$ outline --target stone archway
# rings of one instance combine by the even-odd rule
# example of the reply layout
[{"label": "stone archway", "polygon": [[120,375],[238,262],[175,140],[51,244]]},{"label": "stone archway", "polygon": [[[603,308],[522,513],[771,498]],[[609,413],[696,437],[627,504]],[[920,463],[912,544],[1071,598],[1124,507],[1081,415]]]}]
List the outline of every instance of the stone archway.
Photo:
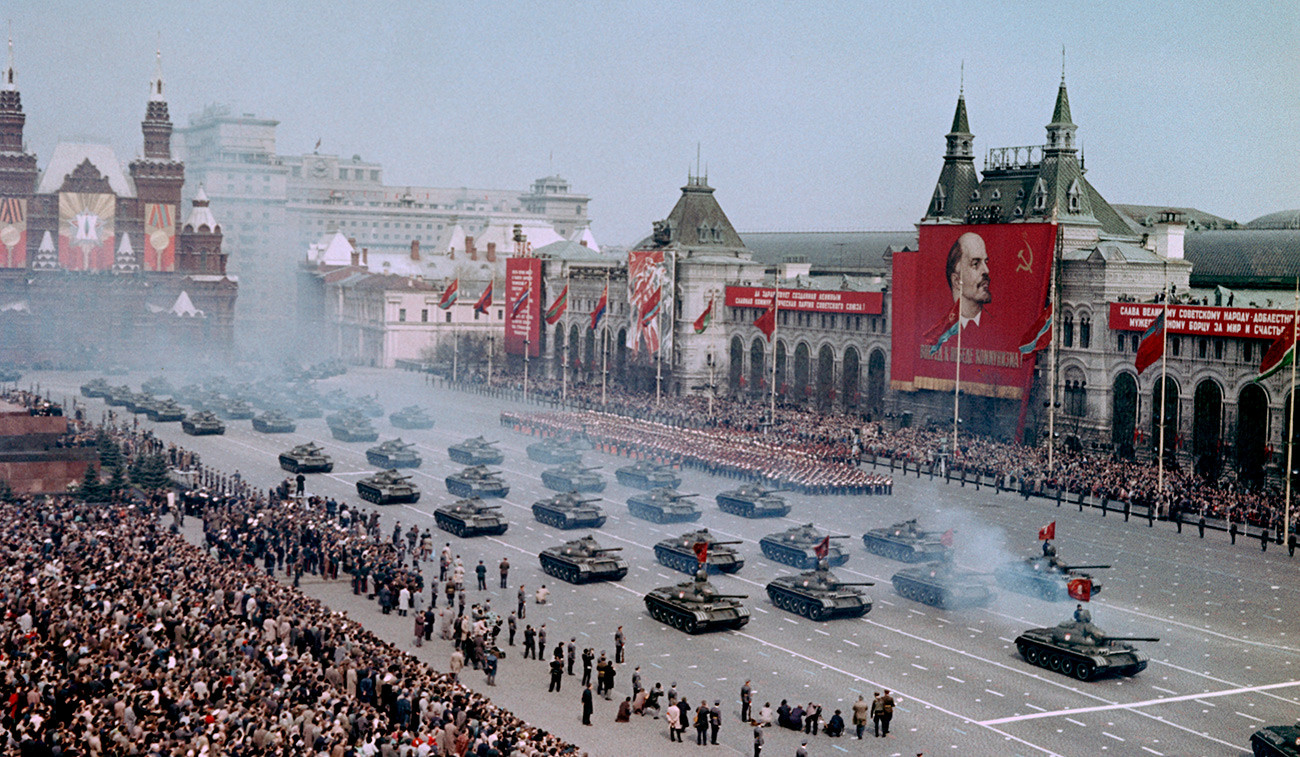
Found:
[{"label": "stone archway", "polygon": [[849,346],[845,351],[842,368],[840,393],[845,407],[856,408],[860,403],[860,358],[856,347]]},{"label": "stone archway", "polygon": [[1172,378],[1166,377],[1163,382],[1157,381],[1152,393],[1151,430],[1152,452],[1159,455],[1160,445],[1161,413],[1160,409],[1163,404],[1164,420],[1164,457],[1166,462],[1176,459],[1178,443],[1182,440],[1179,431],[1179,411],[1180,389],[1178,382]]},{"label": "stone archway", "polygon": [[[1287,413],[1294,413],[1289,427],[1290,431],[1290,440],[1286,439],[1287,433],[1287,427],[1282,428],[1283,446],[1280,451],[1280,467],[1285,469],[1287,458],[1287,447],[1300,443],[1300,408],[1292,407],[1292,395],[1289,395],[1285,402],[1283,420],[1286,424]],[[1300,482],[1300,478],[1295,471],[1300,468],[1300,449],[1294,448],[1291,453],[1291,473],[1293,477],[1292,486],[1294,492],[1296,484]]]},{"label": "stone archway", "polygon": [[1267,448],[1270,430],[1268,398],[1264,389],[1256,383],[1245,385],[1238,395],[1237,408],[1236,446],[1238,475],[1243,482],[1256,486],[1262,484],[1267,457]]},{"label": "stone archway", "polygon": [[810,351],[807,344],[801,342],[796,347],[794,361],[794,370],[793,391],[796,401],[804,401],[810,392]]},{"label": "stone archway", "polygon": [[833,349],[828,345],[824,345],[819,349],[815,392],[816,400],[816,406],[824,408],[832,406],[835,398],[835,359]]},{"label": "stone archway", "polygon": [[765,385],[764,371],[765,367],[765,344],[762,338],[756,337],[752,342],[750,348],[750,392],[756,395],[761,393]]},{"label": "stone archway", "polygon": [[774,380],[776,385],[776,390],[778,395],[784,398],[788,390],[788,357],[786,345],[785,341],[777,340],[775,349],[776,363]]},{"label": "stone archway", "polygon": [[568,367],[571,377],[575,377],[579,375],[580,371],[581,353],[581,339],[578,325],[575,324],[570,327],[566,346],[568,350]]},{"label": "stone archway", "polygon": [[740,393],[743,374],[744,348],[741,338],[737,336],[730,341],[728,368],[728,388],[733,395]]},{"label": "stone archway", "polygon": [[554,352],[555,358],[553,368],[554,375],[558,380],[562,377],[566,360],[566,337],[565,328],[561,325],[555,329],[554,344]]},{"label": "stone archway", "polygon": [[1138,394],[1136,379],[1133,374],[1125,372],[1117,375],[1113,382],[1112,389],[1111,423],[1112,435],[1111,441],[1116,455],[1122,459],[1130,460],[1134,458],[1136,442],[1135,438]]},{"label": "stone archway", "polygon": [[875,349],[870,354],[868,361],[867,396],[867,407],[874,413],[880,413],[883,409],[882,404],[885,391],[885,359],[883,350]]},{"label": "stone archway", "polygon": [[1211,379],[1204,379],[1198,384],[1194,393],[1193,406],[1194,417],[1191,449],[1197,472],[1204,477],[1211,480],[1217,479],[1222,467],[1221,443],[1222,439],[1223,395],[1222,390],[1217,382]]},{"label": "stone archway", "polygon": [[622,380],[626,377],[627,357],[626,341],[627,333],[626,328],[620,328],[616,336],[616,344],[612,345],[614,367],[613,368],[615,376]]}]

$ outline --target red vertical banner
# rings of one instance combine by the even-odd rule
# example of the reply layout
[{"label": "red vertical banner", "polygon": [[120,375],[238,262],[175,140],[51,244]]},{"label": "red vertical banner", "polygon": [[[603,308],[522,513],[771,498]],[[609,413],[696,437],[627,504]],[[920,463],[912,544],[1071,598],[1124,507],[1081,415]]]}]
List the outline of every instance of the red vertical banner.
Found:
[{"label": "red vertical banner", "polygon": [[540,305],[543,294],[541,288],[541,259],[535,258],[509,257],[506,262],[505,305],[505,350],[507,354],[523,355],[527,340],[528,356],[537,358],[540,353]]},{"label": "red vertical banner", "polygon": [[27,222],[27,200],[19,198],[0,198],[0,268],[26,268]]},{"label": "red vertical banner", "polygon": [[58,254],[60,266],[68,270],[108,270],[114,261],[116,197],[111,194],[63,192],[59,194],[59,229]]},{"label": "red vertical banner", "polygon": [[1033,381],[1034,354],[1022,354],[1022,337],[1044,312],[1055,249],[1056,226],[1048,222],[973,225],[922,225],[919,232],[919,250],[893,253],[891,385],[899,391],[931,390],[952,391],[955,383],[958,354],[957,328],[961,330],[961,392],[1015,400],[1022,399]]},{"label": "red vertical banner", "polygon": [[145,229],[144,268],[148,271],[175,271],[175,206],[168,204],[147,203],[145,207]]},{"label": "red vertical banner", "polygon": [[660,250],[631,250],[628,256],[628,297],[630,312],[634,316],[628,332],[626,346],[634,352],[638,351],[640,342],[644,341],[648,351],[654,353],[659,349],[661,302],[668,279],[664,264],[664,252]]}]

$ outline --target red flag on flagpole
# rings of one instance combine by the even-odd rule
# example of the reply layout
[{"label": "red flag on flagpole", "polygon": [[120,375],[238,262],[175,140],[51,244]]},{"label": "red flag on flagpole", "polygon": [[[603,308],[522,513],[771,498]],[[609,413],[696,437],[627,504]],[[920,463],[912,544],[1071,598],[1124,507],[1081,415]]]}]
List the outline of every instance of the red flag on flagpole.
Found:
[{"label": "red flag on flagpole", "polygon": [[825,560],[829,555],[830,539],[829,535],[814,547],[815,556],[820,560]]},{"label": "red flag on flagpole", "polygon": [[1048,304],[1036,320],[1020,339],[1019,351],[1023,355],[1031,355],[1047,347],[1051,343],[1052,329],[1052,305]]},{"label": "red flag on flagpole", "polygon": [[1070,597],[1079,601],[1086,602],[1090,601],[1092,586],[1092,581],[1087,578],[1075,578],[1067,582],[1067,592]]},{"label": "red flag on flagpole", "polygon": [[708,542],[704,541],[694,542],[693,549],[698,562],[702,564],[707,563],[708,553]]},{"label": "red flag on flagpole", "polygon": [[957,300],[943,318],[929,329],[922,336],[923,343],[931,345],[930,355],[937,354],[945,342],[958,334],[960,319],[960,300]]},{"label": "red flag on flagpole", "polygon": [[487,286],[474,306],[474,312],[478,313],[487,314],[492,303],[493,295],[493,282],[490,280]]},{"label": "red flag on flagpole", "polygon": [[1038,540],[1051,540],[1055,539],[1055,521],[1054,521],[1039,529],[1038,534]]},{"label": "red flag on flagpole", "polygon": [[545,314],[545,321],[547,325],[555,325],[564,314],[567,309],[568,286],[567,284],[557,297]]},{"label": "red flag on flagpole", "polygon": [[439,309],[448,310],[458,299],[458,278],[455,278],[443,293],[438,305]]},{"label": "red flag on flagpole", "polygon": [[607,284],[601,295],[595,308],[591,314],[590,323],[590,330],[595,331],[601,319],[605,314],[607,308],[608,296],[608,286]]},{"label": "red flag on flagpole", "polygon": [[1142,335],[1135,359],[1135,367],[1139,375],[1146,369],[1161,359],[1164,352],[1164,335],[1165,325],[1164,312],[1162,312]]},{"label": "red flag on flagpole", "polygon": [[946,548],[952,548],[954,543],[954,529],[948,529],[940,538],[941,545]]},{"label": "red flag on flagpole", "polygon": [[770,342],[776,327],[776,304],[774,300],[773,305],[768,308],[754,321],[754,325],[763,333],[769,342]]},{"label": "red flag on flagpole", "polygon": [[711,323],[713,307],[714,302],[711,298],[709,304],[700,316],[694,322],[693,327],[696,334],[700,334],[704,332]]}]

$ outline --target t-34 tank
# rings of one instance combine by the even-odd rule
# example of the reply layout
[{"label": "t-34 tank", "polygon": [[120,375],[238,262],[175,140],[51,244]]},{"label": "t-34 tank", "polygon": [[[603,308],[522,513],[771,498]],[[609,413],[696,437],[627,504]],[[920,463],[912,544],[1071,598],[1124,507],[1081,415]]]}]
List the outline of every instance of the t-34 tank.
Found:
[{"label": "t-34 tank", "polygon": [[452,504],[437,508],[434,512],[435,521],[438,528],[460,537],[472,537],[482,535],[501,535],[507,530],[508,524],[500,513],[501,506],[487,504],[477,497],[459,500]]},{"label": "t-34 tank", "polygon": [[634,495],[627,500],[629,512],[632,516],[657,523],[689,522],[699,520],[702,514],[700,508],[688,499],[699,495],[694,494],[681,494],[670,488],[661,487],[650,491]]},{"label": "t-34 tank", "polygon": [[619,483],[625,486],[646,490],[658,488],[675,488],[681,484],[681,477],[666,466],[648,461],[642,460],[630,465],[616,469],[616,478]]},{"label": "t-34 tank", "polygon": [[650,615],[657,620],[690,634],[722,629],[740,629],[750,620],[750,613],[739,600],[744,599],[747,595],[720,594],[708,580],[707,572],[702,570],[696,573],[693,580],[672,586],[656,588],[645,595],[644,601]]},{"label": "t-34 tank", "polygon": [[243,400],[237,399],[227,399],[220,403],[215,408],[216,412],[223,418],[229,420],[239,420],[250,419],[254,417],[255,411],[251,404]]},{"label": "t-34 tank", "polygon": [[929,564],[904,568],[893,575],[892,582],[894,589],[900,596],[941,609],[956,609],[964,607],[981,606],[989,602],[994,595],[991,589],[977,578],[985,574],[961,570],[954,566],[949,554],[942,559]]},{"label": "t-34 tank", "polygon": [[1091,623],[1090,612],[1085,609],[1076,612],[1076,620],[1061,621],[1056,627],[1031,629],[1021,634],[1015,641],[1019,653],[1028,662],[1083,681],[1087,681],[1111,673],[1126,676],[1134,675],[1147,667],[1148,655],[1135,648],[1130,642],[1158,642],[1159,638],[1109,636]]},{"label": "t-34 tank", "polygon": [[352,405],[365,416],[371,418],[378,418],[384,416],[384,411],[382,406],[376,397],[371,395],[366,395],[358,398]]},{"label": "t-34 tank", "polygon": [[718,541],[707,528],[684,534],[679,537],[666,539],[657,543],[654,548],[655,556],[660,563],[670,568],[692,575],[699,570],[700,564],[695,549],[696,544],[703,542],[708,544],[706,568],[711,572],[732,574],[736,572],[744,566],[744,559],[731,545],[740,544],[742,541]]},{"label": "t-34 tank", "polygon": [[142,392],[138,393],[133,393],[125,397],[123,404],[124,409],[132,413],[146,413],[148,408],[157,400],[150,394]]},{"label": "t-34 tank", "polygon": [[422,459],[414,449],[414,444],[404,442],[399,438],[386,441],[375,447],[367,449],[366,454],[367,459],[370,464],[385,468],[418,468],[422,463]]},{"label": "t-34 tank", "polygon": [[333,461],[324,451],[321,447],[313,442],[297,445],[279,455],[279,463],[281,468],[292,473],[302,473],[331,472],[333,468]]},{"label": "t-34 tank", "polygon": [[332,434],[336,439],[348,442],[377,441],[379,434],[367,418],[354,411],[346,411],[328,416],[326,420]]},{"label": "t-34 tank", "polygon": [[915,518],[883,528],[872,529],[862,536],[863,542],[869,552],[899,561],[911,563],[931,561],[939,559],[952,548],[943,545],[938,532],[921,531]]},{"label": "t-34 tank", "polygon": [[182,420],[182,428],[185,433],[191,435],[219,435],[224,434],[226,428],[224,423],[209,411],[199,411]]},{"label": "t-34 tank", "polygon": [[480,465],[466,467],[461,472],[446,476],[445,482],[447,490],[455,496],[466,497],[498,498],[507,496],[509,492],[509,487],[501,478],[499,473],[488,470],[486,466]]},{"label": "t-34 tank", "polygon": [[389,421],[395,427],[405,429],[426,429],[433,428],[434,422],[425,409],[417,405],[411,405],[389,415]]},{"label": "t-34 tank", "polygon": [[452,445],[447,449],[451,461],[467,465],[498,465],[504,461],[504,453],[493,446],[499,442],[486,440],[481,436],[468,439],[458,444]]},{"label": "t-34 tank", "polygon": [[269,410],[260,415],[256,416],[252,419],[252,427],[257,431],[263,433],[293,433],[296,429],[296,423],[286,414],[279,410]]},{"label": "t-34 tank", "polygon": [[1251,737],[1251,745],[1253,754],[1257,757],[1300,757],[1300,719],[1292,726],[1267,726],[1255,732]]},{"label": "t-34 tank", "polygon": [[[771,560],[807,570],[816,568],[820,559],[816,553],[816,547],[828,538],[832,540],[850,538],[846,535],[827,535],[816,530],[812,523],[765,536],[759,541],[763,554]],[[829,566],[841,566],[848,561],[849,555],[836,545],[833,541],[829,541],[827,554],[825,558]]]},{"label": "t-34 tank", "polygon": [[545,470],[541,475],[542,485],[554,490],[564,492],[572,491],[583,492],[602,492],[606,486],[604,479],[594,471],[600,470],[600,466],[588,467],[583,466],[578,463],[566,463],[558,467]]},{"label": "t-34 tank", "polygon": [[577,584],[601,581],[616,581],[625,577],[629,569],[627,561],[615,554],[623,548],[602,548],[591,535],[567,542],[562,545],[548,548],[539,553],[539,559],[544,572],[572,584]]},{"label": "t-34 tank", "polygon": [[784,498],[776,495],[781,489],[770,490],[751,484],[745,484],[737,489],[724,491],[716,495],[715,499],[719,507],[723,512],[748,518],[784,517],[790,512],[791,507]]},{"label": "t-34 tank", "polygon": [[105,378],[95,378],[80,386],[80,391],[83,396],[90,397],[106,397],[111,387]]},{"label": "t-34 tank", "polygon": [[1092,575],[1078,571],[1097,569],[1108,569],[1110,565],[1068,565],[1057,559],[1054,547],[1049,544],[1045,548],[1045,554],[1040,557],[1028,557],[1023,560],[999,566],[994,572],[998,585],[1007,590],[1052,601],[1062,601],[1068,599],[1068,585],[1071,580],[1082,578],[1091,581],[1091,595],[1101,592],[1102,585],[1092,580]]},{"label": "t-34 tank", "polygon": [[410,482],[410,477],[401,475],[395,470],[386,470],[356,481],[356,488],[359,496],[363,499],[376,504],[383,505],[398,503],[416,503],[420,497],[420,489]]},{"label": "t-34 tank", "polygon": [[306,419],[323,417],[323,410],[317,401],[313,399],[300,397],[295,400],[292,407],[295,416],[298,418]]},{"label": "t-34 tank", "polygon": [[128,385],[121,385],[109,388],[103,396],[107,404],[113,406],[124,406],[133,398],[134,394]]},{"label": "t-34 tank", "polygon": [[539,522],[562,529],[589,528],[599,528],[606,522],[607,517],[603,509],[595,504],[601,498],[581,499],[577,492],[561,493],[553,497],[535,502],[532,506],[533,517]]},{"label": "t-34 tank", "polygon": [[142,392],[155,395],[173,395],[175,390],[169,382],[164,378],[160,376],[151,378],[143,382],[142,387]]},{"label": "t-34 tank", "polygon": [[533,461],[549,464],[580,463],[582,458],[581,453],[564,442],[554,438],[546,438],[538,442],[528,445],[526,449],[527,456]]},{"label": "t-34 tank", "polygon": [[863,586],[873,586],[874,582],[847,582],[839,580],[830,570],[828,564],[823,559],[816,569],[793,576],[781,576],[768,583],[766,590],[770,599],[777,607],[816,621],[862,617],[872,609],[872,601],[864,592],[852,587]]},{"label": "t-34 tank", "polygon": [[173,400],[169,399],[156,400],[144,409],[148,418],[155,422],[174,422],[183,420],[185,416],[184,409]]}]

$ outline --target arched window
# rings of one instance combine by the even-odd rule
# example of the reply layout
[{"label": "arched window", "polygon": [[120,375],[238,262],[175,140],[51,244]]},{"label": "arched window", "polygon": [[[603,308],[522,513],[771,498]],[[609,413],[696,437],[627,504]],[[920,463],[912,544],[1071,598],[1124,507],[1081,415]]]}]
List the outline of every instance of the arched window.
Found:
[{"label": "arched window", "polygon": [[1091,322],[1089,316],[1083,315],[1080,319],[1080,347],[1086,349],[1090,349],[1091,333]]},{"label": "arched window", "polygon": [[1081,208],[1081,189],[1078,181],[1076,178],[1071,184],[1067,192],[1067,203],[1069,211],[1073,213],[1079,212]]},{"label": "arched window", "polygon": [[1074,345],[1074,323],[1072,315],[1067,314],[1064,318],[1062,324],[1062,336],[1064,348],[1072,348]]},{"label": "arched window", "polygon": [[945,208],[946,194],[942,186],[943,185],[938,185],[935,192],[932,203],[934,214],[938,214],[943,213]]},{"label": "arched window", "polygon": [[1045,210],[1047,206],[1047,192],[1044,181],[1040,178],[1035,185],[1034,194],[1034,210]]}]

